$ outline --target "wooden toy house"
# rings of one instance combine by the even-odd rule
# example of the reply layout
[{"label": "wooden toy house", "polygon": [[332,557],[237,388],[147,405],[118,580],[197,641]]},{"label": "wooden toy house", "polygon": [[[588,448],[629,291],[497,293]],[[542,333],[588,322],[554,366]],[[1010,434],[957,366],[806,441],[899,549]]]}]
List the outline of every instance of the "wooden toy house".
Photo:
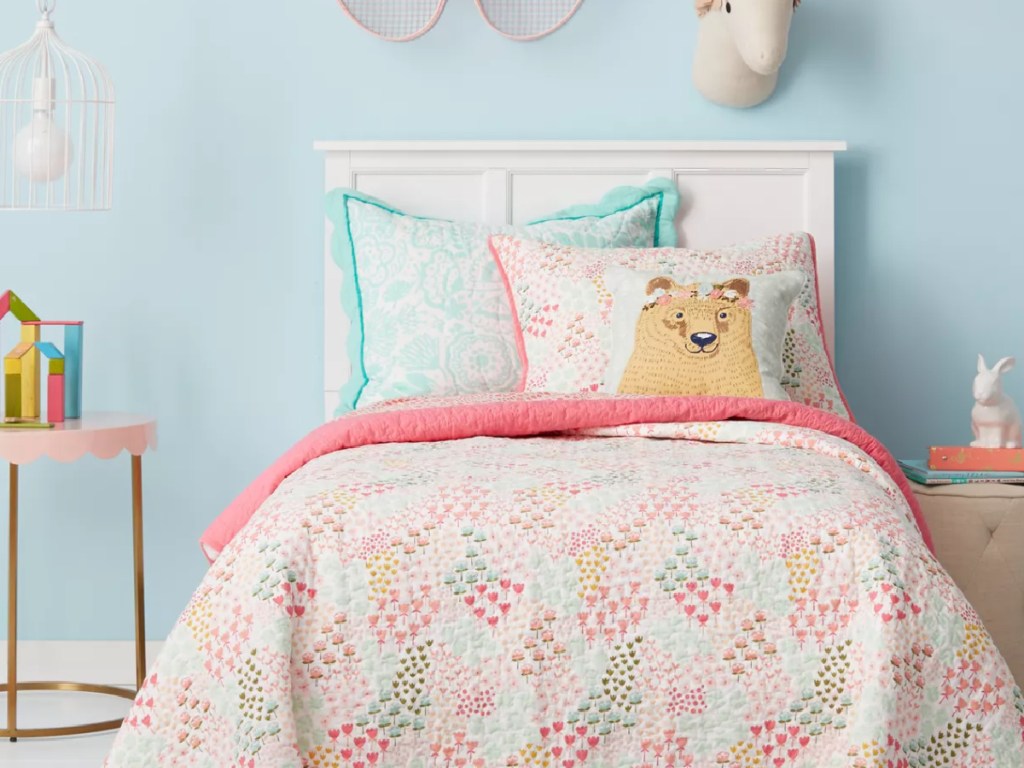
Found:
[{"label": "wooden toy house", "polygon": [[[39,420],[41,410],[40,386],[41,382],[40,362],[42,356],[48,359],[47,404],[47,420],[56,423],[81,417],[83,323],[79,321],[42,321],[12,290],[0,294],[0,320],[10,313],[21,323],[19,343],[5,355],[3,362],[4,418],[8,420]],[[63,327],[64,331],[64,349],[62,353],[53,343],[41,341],[42,330],[49,326]]]}]

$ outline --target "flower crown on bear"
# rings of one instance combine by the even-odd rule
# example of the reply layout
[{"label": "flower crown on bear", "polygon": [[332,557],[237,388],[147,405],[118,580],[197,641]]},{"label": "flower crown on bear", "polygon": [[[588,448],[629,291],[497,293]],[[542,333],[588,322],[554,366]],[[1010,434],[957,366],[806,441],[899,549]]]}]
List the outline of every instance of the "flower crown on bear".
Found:
[{"label": "flower crown on bear", "polygon": [[726,289],[720,284],[701,283],[681,287],[673,291],[667,291],[661,288],[654,289],[654,304],[664,305],[678,299],[689,299],[698,298],[708,300],[724,300],[733,302],[740,308],[749,309],[753,308],[755,302],[747,296],[741,296],[739,292],[734,289]]}]

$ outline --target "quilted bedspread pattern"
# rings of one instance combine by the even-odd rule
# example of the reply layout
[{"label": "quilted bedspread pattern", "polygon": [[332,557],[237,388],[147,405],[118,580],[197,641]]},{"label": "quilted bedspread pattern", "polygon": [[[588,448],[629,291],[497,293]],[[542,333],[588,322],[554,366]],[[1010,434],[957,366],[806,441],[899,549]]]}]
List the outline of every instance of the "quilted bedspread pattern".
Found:
[{"label": "quilted bedspread pattern", "polygon": [[244,497],[247,509],[175,627],[118,736],[107,765],[315,768],[542,766],[553,768],[698,767],[1023,766],[1024,698],[975,613],[928,550],[889,456],[855,426],[792,404],[667,398],[546,397],[534,395],[406,404],[340,419],[298,445]]}]

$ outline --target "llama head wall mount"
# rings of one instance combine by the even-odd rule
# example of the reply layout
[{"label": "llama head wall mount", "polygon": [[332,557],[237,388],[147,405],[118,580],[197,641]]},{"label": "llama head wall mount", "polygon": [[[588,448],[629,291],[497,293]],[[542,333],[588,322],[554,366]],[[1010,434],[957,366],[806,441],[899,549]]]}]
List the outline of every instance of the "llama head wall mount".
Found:
[{"label": "llama head wall mount", "polygon": [[752,107],[768,99],[776,88],[779,70],[786,56],[790,28],[794,12],[801,0],[696,0],[696,8],[700,21],[693,76],[696,87],[705,98],[720,105],[741,108]]}]

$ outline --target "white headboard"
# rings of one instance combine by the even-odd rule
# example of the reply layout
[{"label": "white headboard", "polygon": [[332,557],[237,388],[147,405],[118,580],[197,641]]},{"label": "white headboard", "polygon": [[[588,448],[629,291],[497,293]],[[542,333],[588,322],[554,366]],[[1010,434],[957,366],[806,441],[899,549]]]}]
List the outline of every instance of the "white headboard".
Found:
[{"label": "white headboard", "polygon": [[[622,184],[640,184],[653,175],[674,179],[681,192],[681,214],[677,222],[681,246],[707,248],[788,231],[808,231],[816,238],[819,286],[826,337],[831,350],[834,343],[834,153],[847,148],[843,142],[605,142],[489,142],[467,141],[419,142],[316,142],[316,149],[325,152],[326,188],[352,187],[381,198],[412,214],[504,224],[521,223],[567,206],[599,199],[607,190]],[[328,222],[325,252],[324,308],[325,378],[325,418],[332,419],[338,404],[338,390],[349,378],[350,366],[346,355],[348,323],[339,301],[343,276],[331,257],[332,227]]]}]

